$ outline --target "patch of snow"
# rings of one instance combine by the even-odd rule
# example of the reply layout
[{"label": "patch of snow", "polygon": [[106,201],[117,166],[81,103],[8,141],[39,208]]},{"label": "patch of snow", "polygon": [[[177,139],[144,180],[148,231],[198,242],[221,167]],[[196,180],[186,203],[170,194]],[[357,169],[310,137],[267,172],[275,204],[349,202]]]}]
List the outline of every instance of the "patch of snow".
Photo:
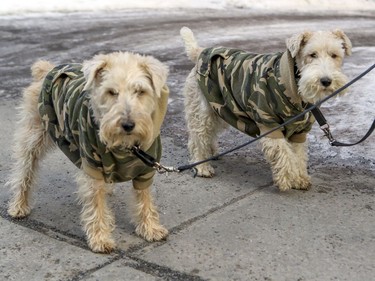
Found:
[{"label": "patch of snow", "polygon": [[111,11],[127,9],[188,9],[197,8],[201,9],[205,8],[214,9],[241,8],[274,11],[284,10],[297,11],[316,11],[320,10],[343,11],[368,11],[375,10],[375,0],[332,0],[328,1],[324,0],[261,0],[188,0],[161,0],[157,1],[153,0],[140,0],[136,1],[124,0],[109,0],[105,1],[97,0],[67,0],[63,1],[51,0],[18,0],[16,1],[2,1],[0,8],[0,14],[5,15],[12,15],[30,13],[63,12],[94,11]]}]

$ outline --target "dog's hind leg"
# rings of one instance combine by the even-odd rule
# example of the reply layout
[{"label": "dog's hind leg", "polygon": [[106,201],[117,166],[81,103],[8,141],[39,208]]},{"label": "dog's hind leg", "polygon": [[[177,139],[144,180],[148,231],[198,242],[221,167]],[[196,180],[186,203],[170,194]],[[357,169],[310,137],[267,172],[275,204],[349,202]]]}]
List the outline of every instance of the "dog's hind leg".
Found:
[{"label": "dog's hind leg", "polygon": [[52,146],[52,142],[42,126],[41,119],[38,112],[38,99],[40,84],[35,83],[25,90],[23,102],[20,109],[20,120],[17,122],[14,143],[13,151],[14,160],[10,177],[7,184],[13,191],[13,195],[9,203],[8,212],[13,218],[22,218],[26,216],[30,213],[30,190],[35,183],[37,173],[40,161],[48,148]]},{"label": "dog's hind leg", "polygon": [[136,233],[147,241],[151,242],[154,241],[159,241],[166,238],[168,235],[168,230],[162,226],[159,222],[159,215],[157,210],[153,203],[150,187],[141,190],[133,189],[134,196],[135,198],[131,201],[132,209],[132,221],[136,226]]},{"label": "dog's hind leg", "polygon": [[278,186],[281,191],[285,191],[290,189],[294,187],[297,179],[299,178],[297,167],[296,155],[291,144],[287,140],[283,138],[271,138],[265,137],[260,140],[262,146],[262,150],[267,160],[270,164],[272,170],[274,183]]},{"label": "dog's hind leg", "polygon": [[[195,67],[188,77],[184,88],[185,100],[185,116],[187,124],[189,136],[188,144],[191,160],[191,162],[195,162],[203,160],[212,156],[217,152],[217,136],[226,126],[222,120],[220,119],[207,102],[200,90],[197,82],[195,78]],[[208,162],[197,166],[196,165],[197,175],[203,177],[212,177],[214,174],[214,169]]]},{"label": "dog's hind leg", "polygon": [[115,220],[113,215],[107,204],[107,195],[111,190],[103,180],[98,180],[91,177],[82,171],[77,174],[76,180],[79,188],[78,191],[79,201],[82,205],[81,220],[83,227],[87,237],[89,247],[91,248],[93,252],[110,253],[115,247],[115,243],[112,237],[112,232],[115,227]]}]

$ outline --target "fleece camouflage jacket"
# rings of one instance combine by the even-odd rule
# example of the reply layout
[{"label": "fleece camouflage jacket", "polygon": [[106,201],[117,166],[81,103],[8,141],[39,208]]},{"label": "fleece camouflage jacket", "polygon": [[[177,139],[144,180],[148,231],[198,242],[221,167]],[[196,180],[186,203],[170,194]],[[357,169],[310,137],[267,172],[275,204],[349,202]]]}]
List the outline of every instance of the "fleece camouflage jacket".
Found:
[{"label": "fleece camouflage jacket", "polygon": [[[264,133],[288,120],[303,111],[306,106],[298,95],[294,72],[294,61],[289,52],[265,55],[253,54],[238,50],[219,47],[204,49],[200,55],[197,66],[197,80],[204,95],[216,113],[229,124],[243,132],[253,137]],[[311,129],[314,119],[310,112],[300,119],[268,135],[274,138],[284,137],[295,142],[305,142],[306,134]]]},{"label": "fleece camouflage jacket", "polygon": [[[81,168],[89,175],[96,179],[102,179],[108,183],[125,182],[123,181],[133,180],[133,186],[137,189],[147,188],[151,183],[155,172],[153,168],[148,167],[128,150],[119,148],[109,150],[99,139],[98,133],[99,129],[98,125],[94,120],[92,109],[89,104],[90,100],[88,92],[83,90],[86,82],[81,70],[82,64],[65,64],[56,67],[48,73],[44,81],[42,89],[39,97],[39,112],[46,130],[57,145],[63,152],[77,167]],[[165,115],[168,96],[169,92],[166,85],[162,91],[158,111],[155,115],[157,120],[153,120],[155,128],[155,139],[151,146],[146,148],[147,153],[160,160],[161,154],[160,127]]]}]

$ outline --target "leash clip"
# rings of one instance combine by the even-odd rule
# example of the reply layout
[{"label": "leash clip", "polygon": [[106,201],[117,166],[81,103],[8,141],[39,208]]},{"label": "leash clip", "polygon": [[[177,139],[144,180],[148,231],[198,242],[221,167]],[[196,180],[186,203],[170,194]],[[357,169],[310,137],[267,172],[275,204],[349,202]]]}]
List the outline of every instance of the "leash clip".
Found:
[{"label": "leash clip", "polygon": [[173,167],[165,166],[156,161],[156,159],[150,155],[141,150],[139,146],[134,146],[130,149],[133,153],[135,155],[145,164],[150,167],[154,168],[158,173],[162,174],[172,172],[180,172],[180,170]]},{"label": "leash clip", "polygon": [[165,166],[157,162],[155,162],[153,167],[154,167],[159,174],[164,174],[168,175],[168,173],[173,172],[178,172],[176,173],[180,172],[179,170],[172,166]]},{"label": "leash clip", "polygon": [[324,132],[324,134],[329,140],[330,145],[332,145],[335,141],[336,143],[336,141],[333,136],[330,130],[330,128],[328,124],[327,123],[325,124],[321,126],[320,125],[320,129]]}]

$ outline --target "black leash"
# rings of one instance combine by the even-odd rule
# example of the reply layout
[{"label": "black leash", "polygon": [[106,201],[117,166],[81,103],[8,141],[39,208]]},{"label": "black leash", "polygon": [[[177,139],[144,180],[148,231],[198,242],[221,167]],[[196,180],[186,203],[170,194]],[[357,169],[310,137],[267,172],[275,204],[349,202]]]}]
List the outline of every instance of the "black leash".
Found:
[{"label": "black leash", "polygon": [[159,173],[176,172],[181,172],[192,168],[203,163],[217,159],[236,150],[240,149],[252,143],[293,122],[311,111],[324,133],[329,139],[329,143],[333,146],[352,146],[360,143],[367,139],[371,135],[375,128],[375,118],[370,128],[364,137],[356,143],[348,144],[339,142],[334,139],[329,129],[329,126],[325,118],[318,107],[325,102],[338,94],[353,84],[366,75],[375,68],[375,64],[369,67],[369,68],[349,82],[325,98],[315,104],[308,104],[307,109],[278,126],[263,134],[262,134],[255,138],[231,149],[206,159],[193,163],[187,165],[183,165],[176,168],[172,167],[164,166],[157,162],[156,159],[141,150],[138,146],[134,146],[131,150],[137,157],[147,165],[156,169]]},{"label": "black leash", "polygon": [[132,153],[138,157],[143,163],[150,167],[152,167],[158,171],[160,173],[176,172],[180,172],[179,168],[170,167],[162,165],[156,161],[156,159],[152,156],[148,154],[139,148],[139,146],[133,146],[131,149]]},{"label": "black leash", "polygon": [[375,128],[375,118],[370,128],[363,138],[358,141],[354,143],[344,143],[336,141],[332,134],[330,130],[330,126],[328,125],[327,121],[322,113],[319,108],[314,108],[311,110],[315,118],[320,126],[320,128],[324,133],[324,134],[329,140],[330,145],[339,147],[341,146],[345,147],[352,146],[356,145],[366,140],[373,132]]}]

